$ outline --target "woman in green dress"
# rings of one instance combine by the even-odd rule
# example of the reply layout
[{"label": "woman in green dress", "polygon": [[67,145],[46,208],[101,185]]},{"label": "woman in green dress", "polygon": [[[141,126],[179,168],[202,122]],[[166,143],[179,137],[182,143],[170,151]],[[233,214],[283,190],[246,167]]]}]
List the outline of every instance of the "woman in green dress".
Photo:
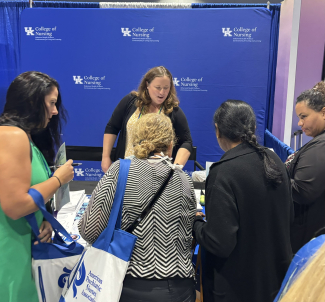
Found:
[{"label": "woman in green dress", "polygon": [[43,221],[43,217],[32,198],[28,193],[30,188],[36,189],[43,197],[45,202],[48,202],[58,188],[73,179],[74,174],[71,160],[55,171],[52,177],[47,163],[53,163],[55,148],[60,144],[61,120],[65,120],[65,113],[61,100],[58,83],[47,75],[39,72],[25,72],[18,76],[8,88],[4,110],[0,118],[0,300],[8,302],[38,301],[36,288],[32,277],[31,262],[31,248],[32,232],[24,216],[34,212],[40,229],[39,239],[43,242],[50,242],[52,227],[48,222]]}]

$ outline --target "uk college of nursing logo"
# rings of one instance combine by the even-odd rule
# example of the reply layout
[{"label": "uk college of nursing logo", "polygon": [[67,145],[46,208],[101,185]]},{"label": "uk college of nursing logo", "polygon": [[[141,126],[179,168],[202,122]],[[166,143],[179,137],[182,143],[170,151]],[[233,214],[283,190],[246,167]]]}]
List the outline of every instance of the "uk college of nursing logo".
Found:
[{"label": "uk college of nursing logo", "polygon": [[173,80],[174,86],[178,87],[179,86],[181,91],[188,91],[207,92],[207,91],[204,86],[203,81],[203,77],[194,77],[196,78],[190,77],[179,77],[181,78],[174,77]]},{"label": "uk college of nursing logo", "polygon": [[74,169],[75,175],[75,177],[82,177],[87,181],[98,181],[103,177],[104,173],[99,168],[95,168],[91,167],[92,168],[86,168],[84,169],[80,168],[76,168]]},{"label": "uk college of nursing logo", "polygon": [[123,37],[131,37],[132,42],[159,42],[159,41],[155,35],[155,27],[146,28],[138,27],[128,28],[130,27],[123,27],[122,29],[121,27],[121,32],[123,35]]},{"label": "uk college of nursing logo", "polygon": [[95,76],[91,75],[87,76],[73,75],[72,78],[74,82],[75,85],[82,85],[84,89],[97,89],[101,90],[103,89],[110,90],[110,88],[106,87],[105,86],[106,75],[100,76]]},{"label": "uk college of nursing logo", "polygon": [[57,41],[61,41],[61,39],[57,37],[57,26],[53,27],[37,26],[39,27],[24,27],[24,29],[27,37],[28,36],[34,36],[34,39],[37,40],[46,40]]},{"label": "uk college of nursing logo", "polygon": [[228,27],[223,27],[222,29],[223,37],[227,37],[227,40],[230,36],[232,38],[233,42],[262,42],[262,41],[259,34],[258,33],[257,27],[249,28],[241,26],[239,27],[240,26],[232,28]]}]

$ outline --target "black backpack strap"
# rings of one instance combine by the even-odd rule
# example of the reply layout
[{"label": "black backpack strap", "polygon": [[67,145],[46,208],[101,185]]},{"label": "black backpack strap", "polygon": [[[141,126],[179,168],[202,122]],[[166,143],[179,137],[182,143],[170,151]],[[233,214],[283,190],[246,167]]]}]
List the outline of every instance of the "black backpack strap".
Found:
[{"label": "black backpack strap", "polygon": [[148,214],[152,208],[155,203],[158,199],[164,190],[166,186],[171,178],[174,172],[174,171],[172,168],[167,178],[147,206],[134,222],[124,231],[130,232],[131,234],[140,223]]}]

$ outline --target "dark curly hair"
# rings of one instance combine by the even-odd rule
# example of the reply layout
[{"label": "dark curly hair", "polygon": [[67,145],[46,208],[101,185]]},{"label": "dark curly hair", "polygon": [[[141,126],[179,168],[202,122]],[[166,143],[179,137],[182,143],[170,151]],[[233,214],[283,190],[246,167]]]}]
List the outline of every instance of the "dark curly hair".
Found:
[{"label": "dark curly hair", "polygon": [[315,85],[313,89],[310,89],[303,92],[299,95],[296,101],[296,104],[301,102],[304,101],[309,108],[317,112],[320,112],[325,106],[325,93],[324,95],[325,90],[324,86],[323,86],[319,83]]}]

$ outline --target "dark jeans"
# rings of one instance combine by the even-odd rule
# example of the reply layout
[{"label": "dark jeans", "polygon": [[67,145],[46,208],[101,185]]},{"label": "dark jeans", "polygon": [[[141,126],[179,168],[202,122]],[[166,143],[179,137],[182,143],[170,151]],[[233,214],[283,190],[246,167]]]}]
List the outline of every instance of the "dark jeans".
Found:
[{"label": "dark jeans", "polygon": [[120,302],[195,302],[196,295],[195,288],[195,284],[194,279],[190,278],[167,279],[161,280],[155,280],[136,278],[131,277],[127,276],[124,281],[123,286]]}]

